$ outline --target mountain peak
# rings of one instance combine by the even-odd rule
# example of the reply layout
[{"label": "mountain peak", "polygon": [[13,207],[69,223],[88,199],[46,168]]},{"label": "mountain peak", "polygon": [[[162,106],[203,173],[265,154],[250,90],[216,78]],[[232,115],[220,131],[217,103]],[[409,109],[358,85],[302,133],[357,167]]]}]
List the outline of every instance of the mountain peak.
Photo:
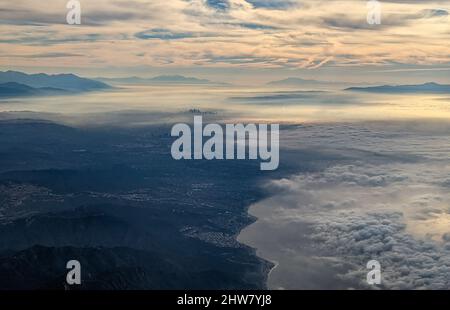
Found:
[{"label": "mountain peak", "polygon": [[110,86],[104,83],[94,80],[83,78],[71,73],[50,75],[45,73],[29,74],[10,70],[5,72],[0,71],[0,84],[9,83],[16,83],[33,88],[38,88],[56,89],[77,92],[98,90],[110,88]]},{"label": "mountain peak", "polygon": [[193,77],[188,77],[180,75],[159,75],[148,80],[152,81],[171,82],[176,82],[195,83],[208,83],[211,81],[204,79],[200,79]]},{"label": "mountain peak", "polygon": [[389,85],[366,87],[352,87],[344,90],[351,91],[357,91],[379,93],[450,93],[450,85],[445,85],[439,84],[435,82],[427,82],[427,83],[416,85],[394,85],[396,86]]}]

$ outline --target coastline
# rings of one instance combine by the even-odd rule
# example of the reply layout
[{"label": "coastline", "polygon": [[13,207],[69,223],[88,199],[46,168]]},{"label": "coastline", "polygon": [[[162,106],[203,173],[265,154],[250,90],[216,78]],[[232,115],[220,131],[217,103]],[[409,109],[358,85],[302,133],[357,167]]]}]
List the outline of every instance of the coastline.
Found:
[{"label": "coastline", "polygon": [[258,224],[260,218],[255,214],[253,209],[257,206],[257,204],[268,197],[264,197],[264,198],[253,203],[247,207],[247,211],[248,217],[253,220],[251,223],[240,230],[236,237],[236,241],[246,247],[252,250],[253,254],[263,265],[264,269],[265,283],[264,282],[265,289],[272,289],[269,285],[271,275],[279,265],[279,262],[276,261],[264,256],[261,252],[260,248],[258,248],[256,244],[250,242],[248,235],[249,230],[254,229],[254,226]]}]

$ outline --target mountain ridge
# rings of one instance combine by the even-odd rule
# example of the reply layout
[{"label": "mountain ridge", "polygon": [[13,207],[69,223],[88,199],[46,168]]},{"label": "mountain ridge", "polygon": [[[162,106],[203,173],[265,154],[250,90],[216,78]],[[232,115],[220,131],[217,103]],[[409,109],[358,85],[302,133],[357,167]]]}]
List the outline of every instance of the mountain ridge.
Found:
[{"label": "mountain ridge", "polygon": [[412,85],[384,85],[380,86],[360,87],[354,87],[346,88],[345,91],[357,91],[361,92],[382,93],[387,93],[392,94],[399,93],[450,93],[450,85],[441,84],[433,82],[427,82],[427,83]]},{"label": "mountain ridge", "polygon": [[58,95],[67,94],[69,91],[62,89],[50,87],[35,88],[27,85],[14,82],[9,82],[5,83],[0,83],[0,98],[16,97],[21,96],[33,96],[54,95]]},{"label": "mountain ridge", "polygon": [[66,91],[79,92],[102,90],[111,88],[111,86],[99,81],[80,77],[71,73],[50,75],[45,73],[29,74],[22,72],[9,70],[7,71],[0,71],[0,84],[11,83],[17,83],[37,89],[44,88],[48,88],[61,89]]},{"label": "mountain ridge", "polygon": [[135,76],[119,78],[107,78],[99,77],[95,79],[100,80],[106,82],[113,82],[129,84],[183,84],[190,85],[194,84],[203,85],[223,85],[227,83],[224,83],[211,81],[207,79],[198,79],[200,78],[185,76],[176,74],[174,75],[159,75],[154,77],[146,78]]},{"label": "mountain ridge", "polygon": [[349,84],[347,83],[341,82],[323,81],[311,79],[305,79],[297,77],[289,77],[287,78],[273,81],[266,83],[266,85],[273,86],[299,86],[310,85],[308,86],[315,85],[340,85]]}]

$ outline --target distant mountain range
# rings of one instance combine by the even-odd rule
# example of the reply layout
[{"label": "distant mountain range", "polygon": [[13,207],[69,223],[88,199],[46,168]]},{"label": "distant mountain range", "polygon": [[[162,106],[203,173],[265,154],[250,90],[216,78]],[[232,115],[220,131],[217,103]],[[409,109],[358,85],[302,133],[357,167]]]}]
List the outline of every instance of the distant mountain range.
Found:
[{"label": "distant mountain range", "polygon": [[61,89],[48,87],[40,88],[35,88],[22,84],[13,82],[9,82],[0,84],[0,98],[10,97],[27,96],[33,96],[56,95],[60,95],[67,94],[69,91]]},{"label": "distant mountain range", "polygon": [[392,94],[399,93],[397,94],[406,93],[450,93],[450,85],[444,85],[431,82],[432,83],[428,83],[416,85],[399,85],[393,86],[389,85],[369,87],[351,87],[344,90],[351,91],[355,91],[377,93],[387,93]]},{"label": "distant mountain range", "polygon": [[205,79],[200,79],[193,77],[187,77],[179,75],[162,75],[151,78],[144,78],[133,76],[134,77],[116,78],[98,78],[96,79],[106,82],[114,83],[133,84],[186,84],[188,85],[197,84],[201,85],[206,84],[211,84],[220,85],[224,83],[218,83]]},{"label": "distant mountain range", "polygon": [[294,77],[290,77],[285,79],[274,81],[267,83],[267,85],[272,86],[280,86],[291,87],[310,86],[331,85],[342,85],[347,84],[349,83],[332,82],[328,81],[324,81],[305,79]]},{"label": "distant mountain range", "polygon": [[83,92],[108,89],[112,87],[100,81],[98,81],[79,77],[73,74],[65,74],[49,75],[44,73],[34,74],[29,74],[13,71],[0,72],[0,97],[34,96],[43,95],[63,94]]}]

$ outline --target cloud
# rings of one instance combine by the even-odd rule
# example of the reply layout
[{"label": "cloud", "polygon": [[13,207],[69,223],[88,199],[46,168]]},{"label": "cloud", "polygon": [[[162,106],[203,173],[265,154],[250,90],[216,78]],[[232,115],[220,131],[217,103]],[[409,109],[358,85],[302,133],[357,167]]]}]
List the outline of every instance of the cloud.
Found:
[{"label": "cloud", "polygon": [[254,23],[238,23],[240,24],[235,24],[241,27],[252,29],[261,30],[275,30],[280,28],[278,28],[273,26],[260,24]]},{"label": "cloud", "polygon": [[247,2],[252,4],[254,8],[260,8],[271,9],[282,10],[290,8],[294,6],[299,5],[299,3],[295,1],[285,0],[246,0]]},{"label": "cloud", "polygon": [[389,289],[447,289],[450,281],[450,194],[447,186],[450,163],[448,156],[440,157],[440,153],[445,151],[450,139],[443,126],[429,124],[419,128],[407,123],[342,124],[314,125],[293,129],[282,135],[287,140],[282,144],[294,149],[299,153],[313,150],[312,160],[304,160],[305,154],[297,156],[304,171],[287,178],[276,179],[266,184],[266,190],[272,193],[271,197],[251,207],[250,212],[258,218],[257,222],[243,231],[239,240],[256,248],[261,256],[280,265],[270,274],[269,285],[273,288],[298,289],[312,288],[357,289],[372,288],[366,284],[366,263],[371,260],[378,260],[382,265],[383,284],[378,288]]},{"label": "cloud", "polygon": [[423,17],[429,18],[440,17],[445,17],[449,16],[449,14],[447,10],[443,9],[427,9],[422,11]]},{"label": "cloud", "polygon": [[81,54],[69,53],[59,52],[55,52],[53,53],[31,54],[29,55],[1,55],[0,57],[4,57],[21,58],[38,58],[36,59],[43,58],[55,58],[76,57],[80,57],[85,56]]},{"label": "cloud", "polygon": [[[367,12],[365,2],[350,0],[337,1],[255,0],[173,0],[165,3],[140,0],[127,1],[117,0],[103,0],[82,2],[82,26],[71,26],[66,24],[66,0],[55,0],[43,7],[38,0],[18,0],[11,3],[0,3],[0,49],[12,54],[21,54],[31,46],[39,46],[41,53],[69,53],[76,45],[77,54],[86,55],[84,59],[76,58],[77,66],[88,68],[94,65],[124,67],[142,66],[193,67],[297,69],[306,69],[314,70],[347,66],[366,66],[393,67],[397,64],[439,66],[450,62],[449,46],[441,43],[449,40],[448,7],[440,8],[441,2],[405,1],[383,1],[382,24],[378,26],[368,25],[366,20]],[[39,66],[67,66],[67,58],[51,59],[41,58]],[[254,61],[217,61],[235,55],[253,57]],[[12,65],[25,67],[31,64],[26,58],[16,57]],[[146,58],[136,55],[146,51]],[[213,55],[204,59],[201,55]]]},{"label": "cloud", "polygon": [[[317,224],[312,238],[324,251],[333,255],[337,254],[354,264],[354,269],[340,275],[341,278],[360,279],[360,287],[369,287],[364,281],[367,271],[364,267],[369,260],[375,259],[379,261],[382,267],[383,283],[381,287],[387,289],[447,289],[450,278],[450,249],[445,246],[440,246],[428,240],[419,240],[406,233],[403,215],[400,213],[385,212],[381,213],[369,213],[362,215],[347,213],[342,213],[330,218],[323,218],[322,222]],[[343,264],[338,261],[334,264]]]},{"label": "cloud", "polygon": [[195,34],[191,32],[173,32],[167,29],[160,29],[154,28],[156,29],[153,29],[136,33],[135,36],[136,37],[140,39],[151,39],[172,40],[183,39],[187,38],[191,38],[195,37]]},{"label": "cloud", "polygon": [[210,7],[220,11],[226,11],[230,9],[230,4],[228,0],[206,0],[206,4]]}]

